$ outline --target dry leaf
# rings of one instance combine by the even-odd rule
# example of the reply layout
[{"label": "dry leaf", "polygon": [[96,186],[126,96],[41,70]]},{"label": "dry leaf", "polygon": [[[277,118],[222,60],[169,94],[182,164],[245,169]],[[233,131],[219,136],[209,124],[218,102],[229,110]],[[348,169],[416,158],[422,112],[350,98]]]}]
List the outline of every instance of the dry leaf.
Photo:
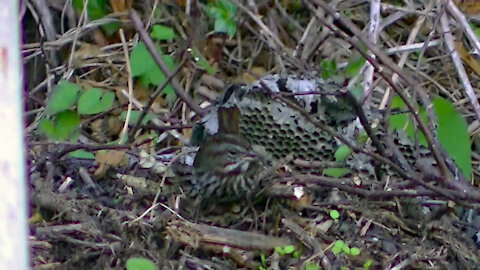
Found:
[{"label": "dry leaf", "polygon": [[480,64],[474,57],[469,54],[468,53],[461,42],[455,42],[455,48],[461,58],[473,71],[479,75],[480,75]]},{"label": "dry leaf", "polygon": [[247,84],[250,84],[257,81],[259,77],[263,77],[267,72],[264,67],[258,66],[254,66],[256,67],[252,67],[250,72],[244,72],[242,75],[242,81]]},{"label": "dry leaf", "polygon": [[464,12],[471,15],[478,14],[480,13],[480,0],[454,0],[454,3]]},{"label": "dry leaf", "polygon": [[115,167],[123,167],[127,165],[128,161],[127,156],[125,151],[115,150],[106,150],[104,151],[98,151],[95,157],[96,160],[98,164],[106,164]]}]

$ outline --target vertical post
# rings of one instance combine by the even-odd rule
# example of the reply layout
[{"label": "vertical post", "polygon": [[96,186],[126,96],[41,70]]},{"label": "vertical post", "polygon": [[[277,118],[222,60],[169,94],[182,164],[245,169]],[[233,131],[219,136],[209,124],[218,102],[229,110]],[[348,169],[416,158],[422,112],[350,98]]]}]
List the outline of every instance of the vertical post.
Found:
[{"label": "vertical post", "polygon": [[20,44],[18,9],[18,1],[0,0],[0,122],[1,126],[0,137],[0,269],[29,269],[29,255],[27,242],[26,199],[26,193],[24,147],[22,91],[22,83],[19,42]]}]

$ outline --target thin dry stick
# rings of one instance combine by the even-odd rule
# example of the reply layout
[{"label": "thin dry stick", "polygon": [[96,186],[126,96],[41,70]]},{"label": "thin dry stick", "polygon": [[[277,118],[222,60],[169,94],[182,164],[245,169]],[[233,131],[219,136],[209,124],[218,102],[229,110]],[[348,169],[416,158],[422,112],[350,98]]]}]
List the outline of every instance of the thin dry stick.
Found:
[{"label": "thin dry stick", "polygon": [[133,89],[133,82],[131,74],[130,66],[130,62],[125,38],[124,33],[122,28],[120,28],[119,31],[120,38],[122,43],[125,60],[128,79],[127,78],[128,93],[129,93],[128,97],[129,101],[128,106],[126,118],[124,125],[124,126],[120,135],[119,142],[120,144],[126,141],[126,137],[128,133],[128,126],[131,114],[132,109],[132,105]]},{"label": "thin dry stick", "polygon": [[476,97],[475,98],[475,93],[472,87],[468,77],[466,73],[465,69],[455,48],[453,40],[453,35],[451,34],[446,13],[441,18],[441,24],[444,35],[445,42],[447,49],[447,51],[451,58],[460,80],[469,98],[477,118],[477,120],[480,120],[480,105]]},{"label": "thin dry stick", "polygon": [[448,12],[454,17],[456,21],[460,23],[462,27],[464,27],[466,34],[467,38],[469,39],[472,44],[477,55],[480,54],[480,43],[477,37],[472,28],[465,17],[465,16],[457,7],[453,1],[447,1],[447,5],[446,7]]},{"label": "thin dry stick", "polygon": [[[370,0],[370,15],[369,28],[367,34],[368,37],[376,46],[378,37],[380,21],[380,0]],[[367,66],[363,73],[365,76],[363,82],[363,87],[364,99],[371,92],[370,89],[373,82],[374,68],[371,64],[367,62]],[[374,55],[371,56],[374,57]]]},{"label": "thin dry stick", "polygon": [[[144,28],[143,24],[140,18],[136,12],[132,8],[129,12],[129,16],[133,23],[135,28],[144,42],[148,50],[152,56],[154,60],[166,77],[170,77],[171,74],[167,67],[161,58],[158,54],[153,42]],[[173,77],[171,84],[174,90],[179,97],[196,113],[201,116],[204,116],[205,112],[200,106],[193,101],[183,89],[177,80]]]}]

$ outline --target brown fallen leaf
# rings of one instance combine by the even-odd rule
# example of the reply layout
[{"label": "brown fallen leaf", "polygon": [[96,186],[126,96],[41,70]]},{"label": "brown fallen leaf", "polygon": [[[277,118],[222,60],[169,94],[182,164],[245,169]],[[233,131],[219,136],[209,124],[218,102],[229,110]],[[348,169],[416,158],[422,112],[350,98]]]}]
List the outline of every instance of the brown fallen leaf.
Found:
[{"label": "brown fallen leaf", "polygon": [[479,75],[480,75],[480,63],[472,56],[471,56],[463,46],[464,45],[460,42],[455,42],[455,48],[458,53],[460,57],[473,71]]}]

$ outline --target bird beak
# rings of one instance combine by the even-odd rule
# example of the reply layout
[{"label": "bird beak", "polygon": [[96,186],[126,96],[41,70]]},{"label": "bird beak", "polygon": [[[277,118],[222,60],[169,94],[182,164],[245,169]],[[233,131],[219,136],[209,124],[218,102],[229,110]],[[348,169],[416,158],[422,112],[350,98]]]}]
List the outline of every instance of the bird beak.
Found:
[{"label": "bird beak", "polygon": [[258,159],[258,157],[256,153],[253,151],[252,150],[248,151],[248,152],[243,159],[247,161],[254,161]]}]

